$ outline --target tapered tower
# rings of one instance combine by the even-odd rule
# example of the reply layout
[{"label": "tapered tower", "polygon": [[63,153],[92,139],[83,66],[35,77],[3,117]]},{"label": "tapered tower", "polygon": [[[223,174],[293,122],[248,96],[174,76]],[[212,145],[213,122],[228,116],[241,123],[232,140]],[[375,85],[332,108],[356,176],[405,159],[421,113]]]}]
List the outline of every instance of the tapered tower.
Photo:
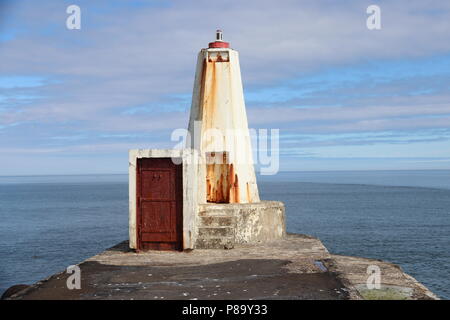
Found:
[{"label": "tapered tower", "polygon": [[206,172],[200,177],[206,179],[205,184],[204,197],[206,202],[225,203],[252,203],[260,201],[257,187],[247,118],[240,69],[238,52],[230,48],[229,43],[223,40],[222,30],[216,30],[216,41],[210,43],[208,48],[202,49],[198,55],[189,126],[191,147],[197,150],[206,164],[203,168]]}]

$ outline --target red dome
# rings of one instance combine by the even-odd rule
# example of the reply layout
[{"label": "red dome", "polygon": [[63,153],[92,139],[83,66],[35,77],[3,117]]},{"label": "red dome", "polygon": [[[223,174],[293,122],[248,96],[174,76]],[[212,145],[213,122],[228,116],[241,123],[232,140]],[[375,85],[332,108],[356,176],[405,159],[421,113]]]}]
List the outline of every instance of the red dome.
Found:
[{"label": "red dome", "polygon": [[209,43],[209,48],[229,48],[229,44],[228,42],[220,41],[217,41]]}]

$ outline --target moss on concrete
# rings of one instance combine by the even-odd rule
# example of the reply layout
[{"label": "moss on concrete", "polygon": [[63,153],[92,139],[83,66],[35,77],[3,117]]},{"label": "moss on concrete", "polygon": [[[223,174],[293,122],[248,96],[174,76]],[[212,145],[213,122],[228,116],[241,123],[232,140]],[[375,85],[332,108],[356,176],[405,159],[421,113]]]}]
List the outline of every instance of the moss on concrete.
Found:
[{"label": "moss on concrete", "polygon": [[383,288],[381,289],[374,289],[370,290],[368,289],[364,290],[360,290],[359,292],[363,298],[363,299],[368,300],[406,300],[410,299],[410,295],[405,292],[392,288]]}]

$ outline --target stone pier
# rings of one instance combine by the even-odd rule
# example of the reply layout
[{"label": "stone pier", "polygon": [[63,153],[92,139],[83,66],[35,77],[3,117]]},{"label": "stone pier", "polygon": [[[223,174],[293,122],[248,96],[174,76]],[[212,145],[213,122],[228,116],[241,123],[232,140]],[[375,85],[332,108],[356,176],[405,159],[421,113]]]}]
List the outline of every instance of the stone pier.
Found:
[{"label": "stone pier", "polygon": [[[399,266],[378,260],[330,254],[318,238],[302,235],[288,234],[285,238],[257,244],[235,244],[234,250],[212,249],[198,249],[181,252],[169,251],[150,251],[138,254],[131,250],[127,242],[122,243],[80,263],[81,275],[81,290],[69,290],[65,284],[69,274],[62,272],[51,276],[5,298],[17,300],[68,299],[81,300],[102,300],[106,299],[123,300],[143,299],[154,300],[221,300],[236,299],[240,300],[275,299],[322,299],[331,300],[354,299],[390,299],[411,300],[424,299],[439,299],[424,286],[412,277],[404,273]],[[380,289],[367,289],[367,268],[372,265],[379,267],[382,274]]]}]

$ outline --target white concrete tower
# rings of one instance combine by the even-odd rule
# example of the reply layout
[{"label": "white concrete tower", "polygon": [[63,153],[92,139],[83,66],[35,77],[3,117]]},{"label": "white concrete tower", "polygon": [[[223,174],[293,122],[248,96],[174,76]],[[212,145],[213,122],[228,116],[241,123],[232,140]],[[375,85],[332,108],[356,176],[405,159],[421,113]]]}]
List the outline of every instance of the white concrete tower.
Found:
[{"label": "white concrete tower", "polygon": [[229,48],[229,43],[222,41],[222,31],[216,30],[216,41],[209,43],[209,48],[203,49],[199,52],[198,56],[194,86],[189,124],[189,130],[191,137],[191,148],[196,148],[207,165],[201,166],[200,179],[206,179],[200,186],[205,186],[204,190],[199,190],[202,198],[199,202],[232,203],[251,203],[260,201],[258,191],[253,163],[252,151],[241,78],[238,52]]}]

